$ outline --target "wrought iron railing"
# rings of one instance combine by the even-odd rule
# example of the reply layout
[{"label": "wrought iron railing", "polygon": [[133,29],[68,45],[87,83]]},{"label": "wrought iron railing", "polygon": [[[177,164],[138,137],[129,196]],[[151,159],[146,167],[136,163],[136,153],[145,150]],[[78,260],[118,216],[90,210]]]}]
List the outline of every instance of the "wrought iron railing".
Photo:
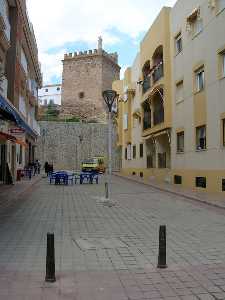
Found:
[{"label": "wrought iron railing", "polygon": [[157,125],[164,122],[164,109],[162,108],[163,109],[154,111],[153,115],[154,121],[154,125]]},{"label": "wrought iron railing", "polygon": [[143,94],[148,91],[151,87],[151,81],[150,77],[146,77],[146,79],[145,77],[143,81],[142,88]]},{"label": "wrought iron railing", "polygon": [[160,64],[156,66],[155,70],[153,71],[152,78],[154,83],[164,76],[164,72],[163,63],[160,63]]}]

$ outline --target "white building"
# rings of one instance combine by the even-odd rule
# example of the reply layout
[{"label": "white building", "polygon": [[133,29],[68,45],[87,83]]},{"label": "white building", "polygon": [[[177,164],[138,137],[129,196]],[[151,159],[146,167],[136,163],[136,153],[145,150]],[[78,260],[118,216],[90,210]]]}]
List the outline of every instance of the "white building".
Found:
[{"label": "white building", "polygon": [[41,88],[38,93],[39,103],[40,105],[45,106],[49,104],[61,105],[61,84],[55,84],[51,85],[46,85]]}]

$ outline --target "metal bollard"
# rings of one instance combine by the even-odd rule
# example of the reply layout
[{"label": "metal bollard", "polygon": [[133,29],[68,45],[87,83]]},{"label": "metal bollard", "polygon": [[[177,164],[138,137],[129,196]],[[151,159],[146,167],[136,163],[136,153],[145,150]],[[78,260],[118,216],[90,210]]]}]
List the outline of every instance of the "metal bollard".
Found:
[{"label": "metal bollard", "polygon": [[166,227],[165,225],[161,225],[159,231],[159,246],[158,263],[157,268],[167,268],[166,259]]},{"label": "metal bollard", "polygon": [[109,197],[109,193],[108,184],[109,183],[105,182],[105,198],[108,199]]},{"label": "metal bollard", "polygon": [[47,246],[46,263],[46,274],[45,281],[48,282],[54,282],[56,281],[55,274],[55,257],[54,240],[54,234],[52,233],[47,233]]}]

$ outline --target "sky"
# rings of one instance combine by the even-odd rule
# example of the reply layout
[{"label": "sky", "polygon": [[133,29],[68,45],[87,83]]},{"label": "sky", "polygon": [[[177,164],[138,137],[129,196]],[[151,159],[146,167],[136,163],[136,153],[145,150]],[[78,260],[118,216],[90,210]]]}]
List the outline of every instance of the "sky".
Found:
[{"label": "sky", "polygon": [[117,52],[119,56],[119,63],[121,67],[121,79],[125,69],[132,64],[135,57],[139,49],[139,44],[142,39],[163,6],[173,6],[176,1],[172,0],[114,0],[112,1],[106,0],[27,0],[27,7],[30,18],[33,24],[38,46],[39,54],[39,59],[42,66],[43,80],[43,84],[56,83],[61,83],[62,67],[62,60],[65,53],[88,50],[97,48],[98,35],[103,37],[103,48],[108,52]]}]

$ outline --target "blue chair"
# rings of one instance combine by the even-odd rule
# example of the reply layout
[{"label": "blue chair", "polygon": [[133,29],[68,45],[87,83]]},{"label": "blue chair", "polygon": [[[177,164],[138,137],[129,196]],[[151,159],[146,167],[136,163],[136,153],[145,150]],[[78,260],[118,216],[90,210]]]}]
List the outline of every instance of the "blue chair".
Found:
[{"label": "blue chair", "polygon": [[97,185],[99,181],[99,178],[98,173],[93,173],[95,174],[91,174],[90,181],[91,184],[93,184],[94,179]]}]

